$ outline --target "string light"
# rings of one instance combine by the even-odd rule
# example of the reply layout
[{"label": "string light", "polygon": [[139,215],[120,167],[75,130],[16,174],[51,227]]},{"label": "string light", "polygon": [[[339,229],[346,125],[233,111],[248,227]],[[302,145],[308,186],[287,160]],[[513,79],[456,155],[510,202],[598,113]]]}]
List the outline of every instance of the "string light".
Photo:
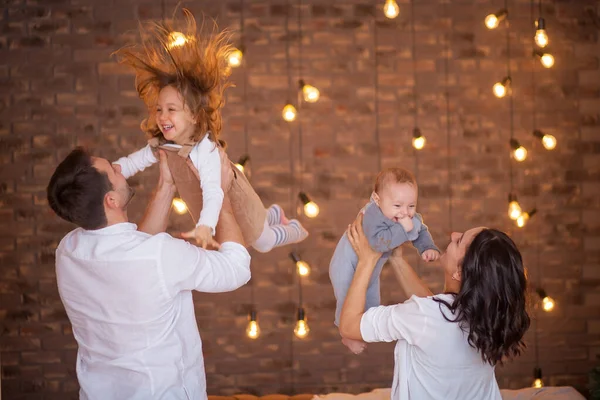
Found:
[{"label": "string light", "polygon": [[513,156],[516,161],[520,162],[524,161],[527,157],[527,151],[516,139],[512,138],[510,140],[510,145],[513,150],[512,153]]},{"label": "string light", "polygon": [[291,122],[295,120],[297,116],[297,111],[295,107],[291,104],[289,103],[283,108],[282,112],[282,116],[285,121]]},{"label": "string light", "polygon": [[533,54],[540,59],[541,64],[546,68],[550,68],[554,66],[555,60],[553,55],[547,52],[545,52],[538,50],[534,50]]},{"label": "string light", "polygon": [[234,164],[236,168],[242,172],[242,173],[246,173],[246,170],[249,165],[250,160],[250,156],[248,155],[243,155],[236,164]]},{"label": "string light", "polygon": [[386,0],[386,1],[383,7],[384,14],[387,18],[392,19],[396,18],[399,14],[399,7],[396,1],[394,0]]},{"label": "string light", "polygon": [[502,9],[497,12],[496,13],[487,15],[485,19],[485,24],[488,29],[494,29],[498,27],[500,22],[501,21],[505,19],[507,15],[508,14],[506,9]]},{"label": "string light", "polygon": [[553,150],[556,146],[557,145],[557,141],[555,137],[554,136],[549,134],[545,134],[541,131],[537,129],[533,131],[533,135],[541,140],[543,145],[545,149],[549,150]]},{"label": "string light", "polygon": [[520,204],[518,203],[516,195],[512,193],[509,194],[509,199],[508,214],[510,219],[513,220],[517,220],[521,214],[522,210]]},{"label": "string light", "polygon": [[188,209],[186,204],[182,199],[177,197],[172,200],[172,205],[175,211],[179,214],[184,214],[186,213]]},{"label": "string light", "polygon": [[537,288],[536,292],[540,298],[542,303],[542,307],[544,311],[549,312],[553,310],[555,306],[555,301],[549,296],[547,294],[545,290],[541,288]]},{"label": "string light", "polygon": [[319,100],[320,94],[319,90],[316,87],[306,84],[303,79],[299,80],[299,86],[302,91],[303,95],[303,97],[306,102],[313,103],[317,102]]},{"label": "string light", "polygon": [[506,96],[506,94],[510,92],[511,79],[509,76],[502,78],[502,81],[496,83],[493,87],[493,91],[494,95],[498,98],[502,98]]},{"label": "string light", "polygon": [[528,212],[522,212],[519,216],[516,221],[516,223],[519,228],[523,228],[527,223],[532,216],[537,212],[536,209],[534,209]]},{"label": "string light", "polygon": [[300,339],[305,338],[308,334],[310,330],[310,329],[306,320],[305,312],[304,308],[300,307],[298,310],[297,317],[297,322],[294,330],[294,334]]},{"label": "string light", "polygon": [[180,32],[172,32],[169,34],[167,48],[172,49],[176,47],[180,47],[186,44],[190,39],[184,34]]},{"label": "string light", "polygon": [[546,47],[549,43],[549,39],[547,34],[545,30],[545,22],[544,18],[541,17],[537,20],[536,25],[536,30],[535,37],[534,39],[536,44],[541,48],[542,48]]},{"label": "string light", "polygon": [[228,55],[228,63],[230,67],[235,68],[241,66],[243,58],[243,47],[242,45],[240,49],[234,48]]},{"label": "string light", "polygon": [[544,385],[542,378],[542,373],[541,368],[537,367],[534,370],[534,380],[532,386],[534,388],[542,388]]},{"label": "string light", "polygon": [[257,314],[255,310],[252,310],[249,314],[249,320],[248,325],[246,329],[246,334],[249,338],[253,339],[257,339],[260,335],[260,327],[257,320]]},{"label": "string light", "polygon": [[318,205],[310,199],[310,198],[306,193],[302,192],[300,192],[298,196],[303,204],[303,208],[304,212],[305,215],[310,218],[314,218],[318,216],[320,210]]},{"label": "string light", "polygon": [[309,264],[305,261],[304,261],[294,252],[290,252],[292,253],[289,253],[290,258],[293,260],[297,268],[297,271],[298,275],[303,276],[308,276],[310,273],[310,269],[311,271]]},{"label": "string light", "polygon": [[421,133],[420,129],[418,128],[414,128],[413,133],[413,135],[412,144],[415,149],[419,150],[423,149],[426,143],[426,139],[425,138]]}]

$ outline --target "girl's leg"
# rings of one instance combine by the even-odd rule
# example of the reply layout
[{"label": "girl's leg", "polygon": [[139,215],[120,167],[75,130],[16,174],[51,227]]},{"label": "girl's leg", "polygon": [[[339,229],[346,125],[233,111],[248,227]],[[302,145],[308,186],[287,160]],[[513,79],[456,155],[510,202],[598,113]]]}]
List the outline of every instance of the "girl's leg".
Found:
[{"label": "girl's leg", "polygon": [[305,239],[308,235],[308,233],[297,220],[290,220],[288,224],[286,225],[279,224],[271,226],[269,224],[267,215],[264,225],[262,234],[256,242],[252,244],[253,248],[262,253],[270,252],[273,248],[283,246],[289,244],[297,243]]},{"label": "girl's leg", "polygon": [[282,224],[286,225],[290,222],[285,216],[283,209],[277,204],[272,204],[267,210],[267,217],[268,225],[270,226]]}]

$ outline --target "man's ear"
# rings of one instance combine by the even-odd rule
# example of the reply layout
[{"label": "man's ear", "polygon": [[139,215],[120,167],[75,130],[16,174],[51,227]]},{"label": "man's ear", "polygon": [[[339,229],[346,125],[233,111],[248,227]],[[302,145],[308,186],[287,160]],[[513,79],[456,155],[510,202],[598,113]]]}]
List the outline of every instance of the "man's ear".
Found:
[{"label": "man's ear", "polygon": [[105,208],[110,209],[116,209],[120,207],[120,200],[115,191],[110,191],[105,194],[104,198],[104,202]]}]

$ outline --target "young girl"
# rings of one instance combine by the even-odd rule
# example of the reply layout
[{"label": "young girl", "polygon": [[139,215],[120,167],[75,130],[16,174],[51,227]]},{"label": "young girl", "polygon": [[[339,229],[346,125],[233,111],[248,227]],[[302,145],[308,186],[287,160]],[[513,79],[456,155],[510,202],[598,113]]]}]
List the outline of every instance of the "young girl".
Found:
[{"label": "young girl", "polygon": [[[148,107],[149,116],[142,124],[142,128],[151,138],[147,146],[114,162],[121,166],[122,175],[128,178],[157,162],[154,149],[160,146],[185,159],[189,157],[200,175],[201,199],[186,199],[182,193],[191,193],[190,189],[181,186],[192,184],[190,180],[178,179],[178,172],[171,169],[179,191],[190,208],[194,209],[198,201],[202,202],[200,214],[191,216],[198,218],[195,229],[182,236],[194,239],[203,247],[218,245],[213,238],[224,195],[221,186],[221,167],[218,146],[224,146],[224,142],[218,139],[222,129],[221,112],[224,91],[230,84],[226,81],[231,71],[225,58],[232,49],[226,42],[226,36],[222,32],[211,37],[201,35],[190,11],[183,9],[187,22],[184,32],[176,32],[166,24],[150,23],[140,27],[140,43],[119,50],[120,62],[132,67],[136,74],[136,87],[140,97]],[[266,210],[242,174],[236,173],[241,175],[233,192],[232,204],[238,204],[238,215],[249,214],[243,207],[253,207],[261,209],[250,214],[257,216],[246,228],[245,239],[258,251],[267,252],[276,247],[304,240],[309,235],[297,220],[287,220],[281,208],[276,204]],[[259,235],[253,234],[247,231],[257,231]],[[243,232],[245,227],[240,223]]]}]

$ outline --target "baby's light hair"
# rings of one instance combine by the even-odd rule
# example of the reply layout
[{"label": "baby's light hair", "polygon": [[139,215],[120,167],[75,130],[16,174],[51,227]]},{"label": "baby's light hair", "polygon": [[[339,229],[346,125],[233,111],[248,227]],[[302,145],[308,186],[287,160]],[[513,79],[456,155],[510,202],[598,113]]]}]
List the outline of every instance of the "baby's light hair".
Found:
[{"label": "baby's light hair", "polygon": [[381,189],[386,185],[390,183],[406,183],[414,185],[416,188],[417,183],[415,178],[413,174],[409,171],[403,168],[395,167],[391,168],[387,168],[380,171],[377,176],[374,187],[374,193],[380,194]]}]

